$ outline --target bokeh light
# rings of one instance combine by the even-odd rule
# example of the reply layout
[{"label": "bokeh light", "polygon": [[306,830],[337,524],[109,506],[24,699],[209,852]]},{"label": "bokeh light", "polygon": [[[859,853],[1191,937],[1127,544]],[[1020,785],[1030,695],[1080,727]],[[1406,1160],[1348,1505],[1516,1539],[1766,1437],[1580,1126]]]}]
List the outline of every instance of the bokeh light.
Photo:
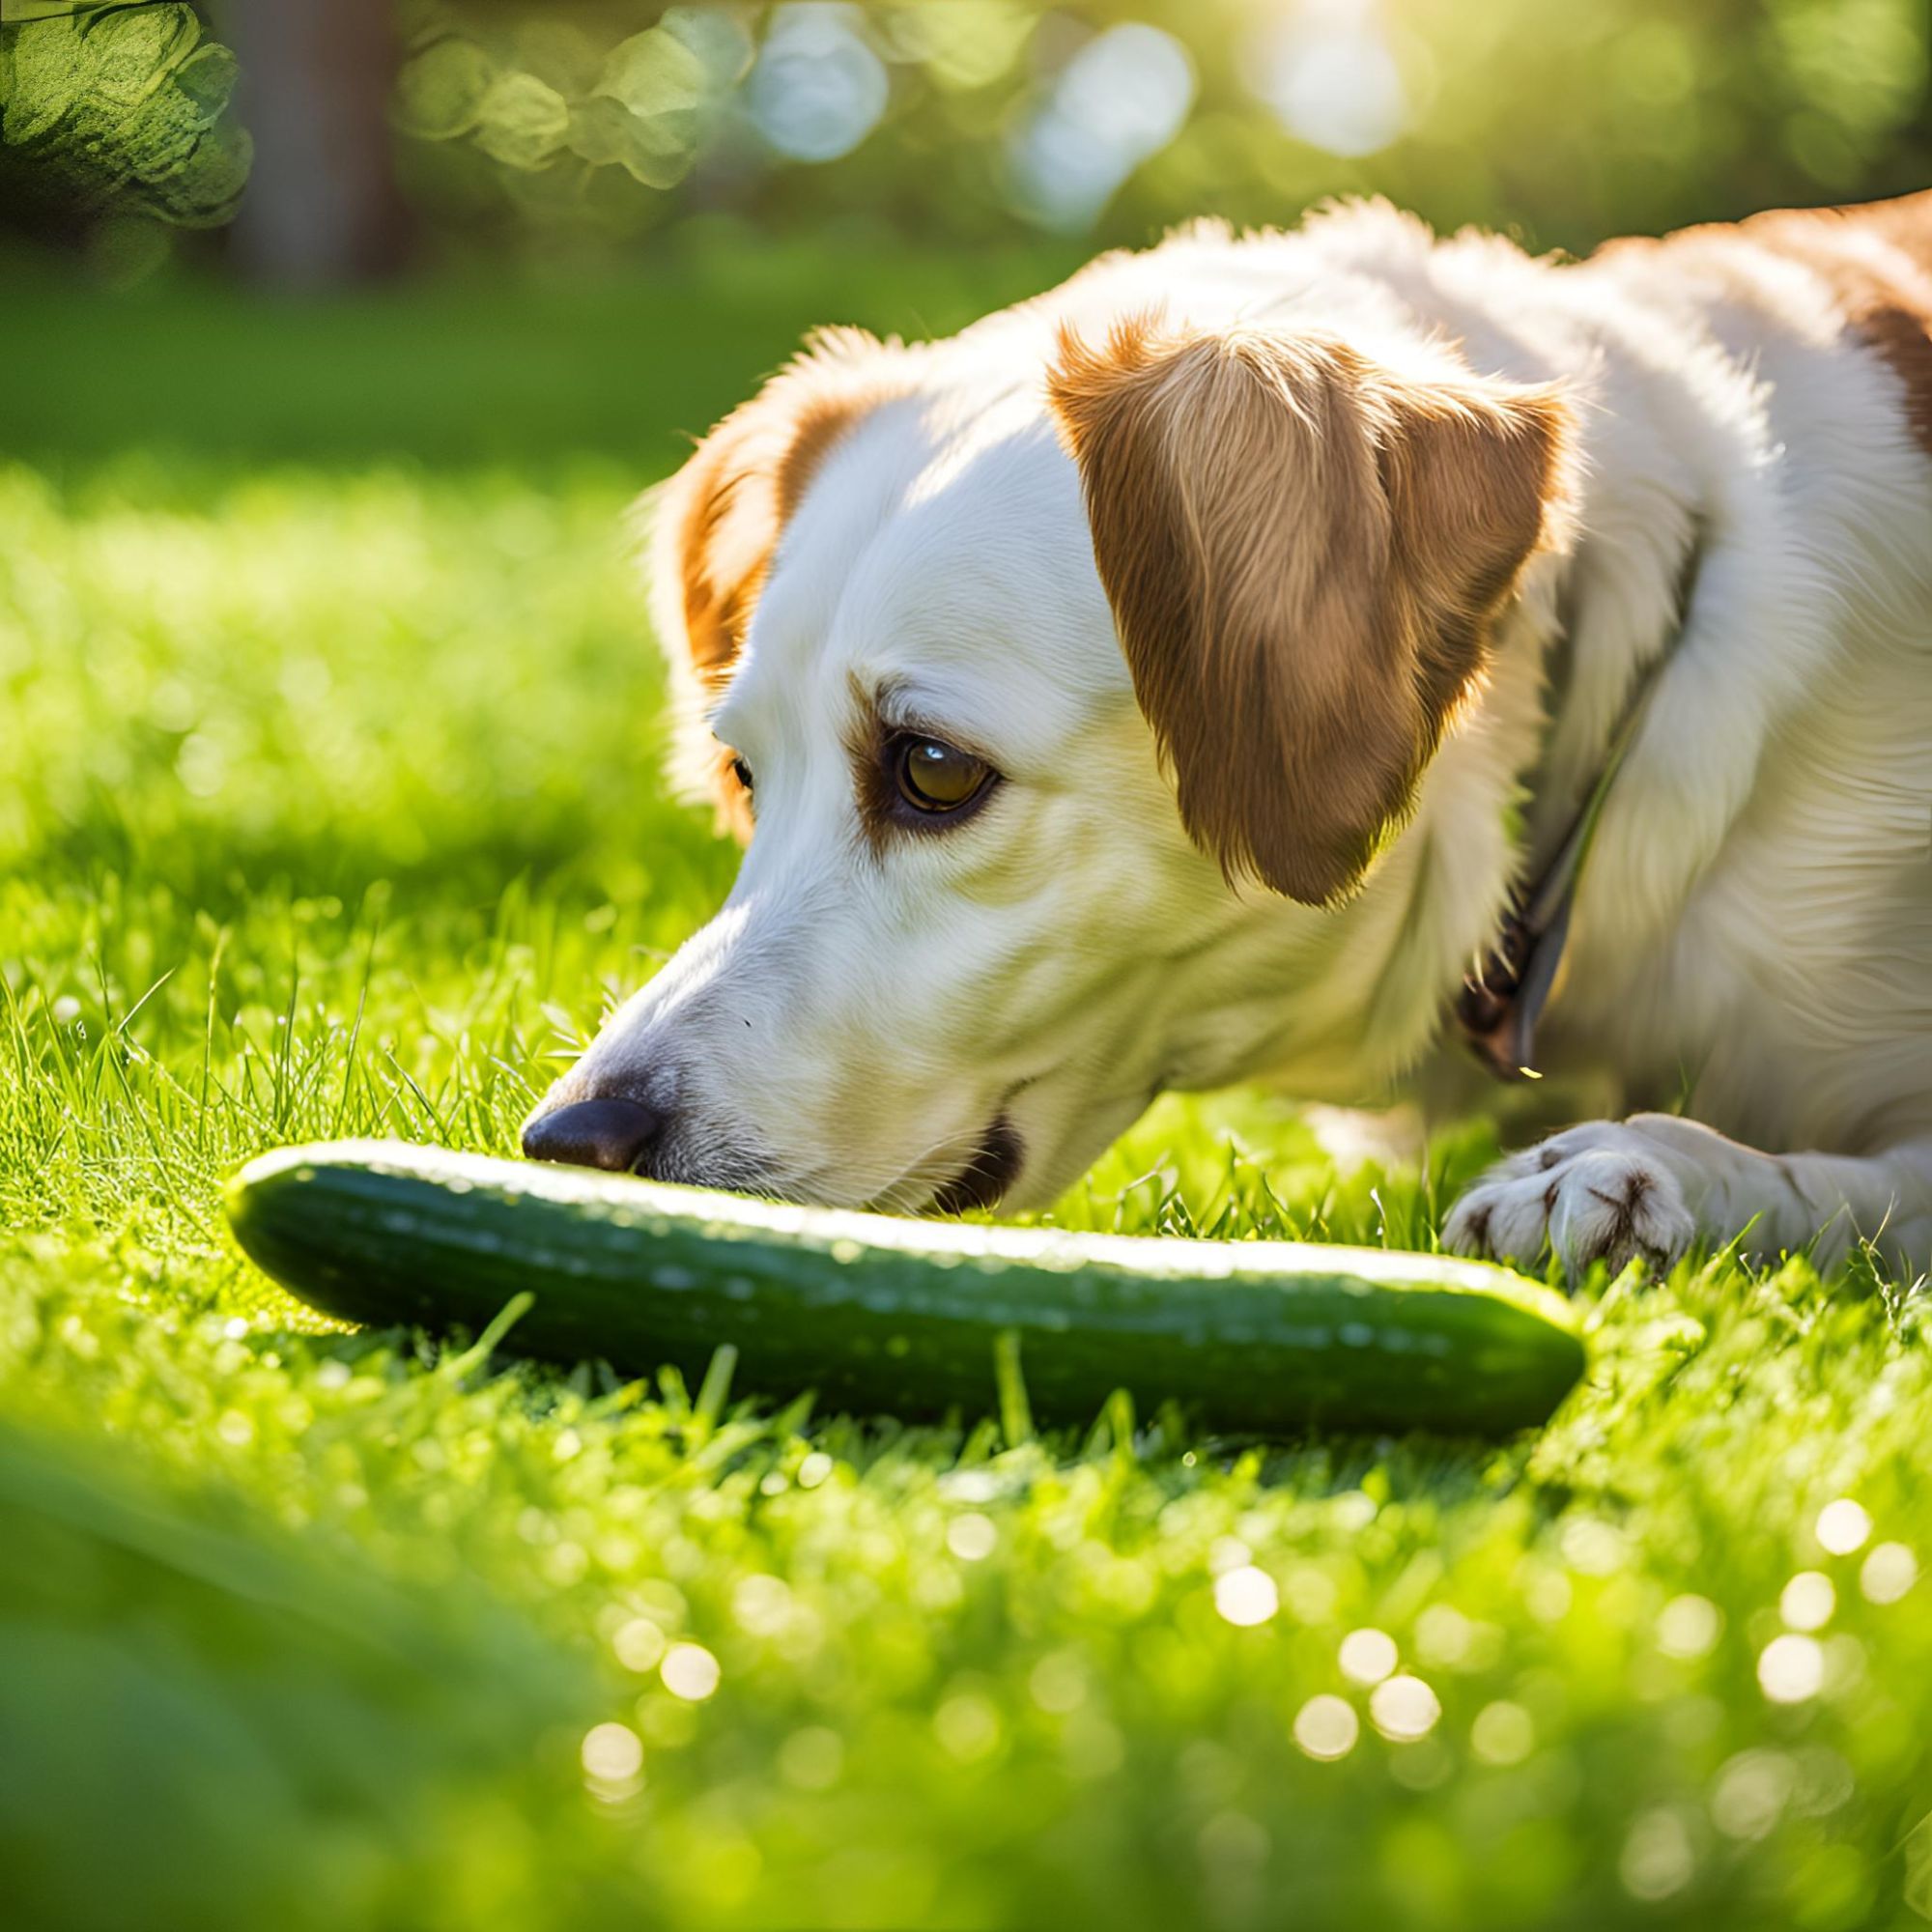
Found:
[{"label": "bokeh light", "polygon": [[1352,1630],[1343,1638],[1338,1651],[1338,1662],[1343,1675],[1358,1685],[1367,1686],[1375,1685],[1389,1677],[1396,1668],[1399,1659],[1398,1647],[1390,1635],[1375,1627]]},{"label": "bokeh light", "polygon": [[1360,1734],[1360,1722],[1354,1708],[1346,1699],[1331,1693],[1320,1693],[1304,1703],[1294,1718],[1293,1730],[1295,1743],[1307,1756],[1328,1762],[1344,1757],[1354,1747]]},{"label": "bokeh light", "polygon": [[1389,146],[1403,130],[1409,113],[1404,79],[1381,26],[1377,0],[1304,0],[1285,17],[1262,30],[1255,44],[1256,89],[1290,133],[1315,147],[1343,157],[1364,156]]},{"label": "bokeh light", "polygon": [[1626,1889],[1640,1901],[1659,1901],[1686,1888],[1695,1871],[1695,1856],[1690,1833],[1681,1816],[1674,1809],[1659,1808],[1642,1812],[1632,1824],[1619,1860],[1619,1874]]},{"label": "bokeh light", "polygon": [[1703,1657],[1715,1647],[1722,1628],[1721,1611],[1708,1599],[1692,1592],[1673,1597],[1660,1614],[1657,1627],[1658,1645],[1666,1655],[1687,1660]]},{"label": "bokeh light", "polygon": [[1525,1761],[1536,1746],[1534,1719],[1520,1704],[1502,1699],[1483,1707],[1472,1723],[1470,1737],[1472,1750],[1479,1759],[1492,1765],[1508,1766]]},{"label": "bokeh light", "polygon": [[1192,102],[1195,85],[1192,64],[1182,43],[1159,28],[1132,22],[1111,27],[1091,41],[1068,62],[1043,106],[1028,120],[1013,148],[1012,168],[1017,206],[1044,226],[1077,231],[1089,227],[1133,168],[1176,137]]},{"label": "bokeh light", "polygon": [[665,1688],[674,1696],[688,1702],[699,1702],[710,1698],[718,1689],[722,1674],[718,1660],[709,1650],[698,1644],[687,1641],[671,1644],[660,1663],[660,1675]]},{"label": "bokeh light", "polygon": [[636,1732],[626,1725],[614,1721],[596,1724],[584,1735],[581,1749],[582,1764],[587,1776],[607,1784],[625,1784],[638,1777],[642,1768],[644,1756],[643,1746]]},{"label": "bokeh light", "polygon": [[1213,1591],[1216,1609],[1224,1620],[1237,1626],[1255,1626],[1272,1619],[1279,1609],[1279,1592],[1275,1581],[1267,1573],[1252,1565],[1243,1565],[1224,1573],[1214,1579]]},{"label": "bokeh light", "polygon": [[1825,1682],[1825,1654],[1819,1643],[1807,1634],[1788,1634],[1773,1638],[1760,1653],[1756,1673],[1765,1695],[1776,1703],[1799,1703],[1817,1696]]},{"label": "bokeh light", "polygon": [[634,1618],[625,1622],[617,1631],[612,1640],[612,1648],[619,1662],[625,1668],[640,1674],[646,1674],[656,1668],[664,1659],[668,1647],[667,1638],[658,1624],[648,1618]]},{"label": "bokeh light", "polygon": [[1869,1602],[1883,1605],[1895,1603],[1912,1589],[1918,1578],[1917,1559],[1909,1547],[1897,1542],[1886,1542],[1874,1548],[1861,1566],[1860,1576],[1861,1590]]},{"label": "bokeh light", "polygon": [[1370,1695],[1370,1716],[1378,1733],[1393,1742],[1411,1742],[1427,1735],[1441,1716],[1441,1705],[1434,1689],[1424,1679],[1406,1673],[1391,1676],[1376,1686]]},{"label": "bokeh light", "polygon": [[1851,1553],[1861,1548],[1871,1534],[1872,1526],[1869,1515],[1860,1503],[1850,1498],[1839,1498],[1826,1505],[1820,1513],[1815,1525],[1815,1535],[1820,1546],[1830,1553],[1841,1555]]},{"label": "bokeh light", "polygon": [[991,1555],[997,1546],[998,1536],[997,1528],[991,1518],[980,1512],[965,1512],[953,1519],[947,1527],[947,1545],[952,1554],[964,1561],[980,1561]]},{"label": "bokeh light", "polygon": [[850,153],[871,130],[885,110],[891,84],[884,65],[866,40],[862,9],[826,0],[796,0],[778,7],[748,84],[748,109],[760,133],[778,153],[802,161],[823,163]]},{"label": "bokeh light", "polygon": [[1835,1607],[1836,1592],[1831,1578],[1820,1572],[1802,1572],[1791,1577],[1779,1595],[1779,1612],[1786,1625],[1794,1631],[1810,1632],[1818,1630],[1830,1621]]}]

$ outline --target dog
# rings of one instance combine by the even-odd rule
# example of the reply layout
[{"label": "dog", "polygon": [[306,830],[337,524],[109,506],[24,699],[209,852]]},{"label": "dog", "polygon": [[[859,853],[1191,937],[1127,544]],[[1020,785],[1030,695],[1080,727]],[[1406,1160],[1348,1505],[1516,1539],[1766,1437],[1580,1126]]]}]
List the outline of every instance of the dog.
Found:
[{"label": "dog", "polygon": [[1463,1031],[1501,1075],[1545,1071],[1608,1081],[1631,1116],[1571,1127],[1501,1162],[1453,1207],[1443,1244],[1507,1261],[1668,1267],[1697,1241],[1835,1262],[1860,1241],[1922,1267],[1932,1235],[1932,193],[1860,208],[1775,213],[1558,260],[1473,231],[1444,241],[1384,203],[1344,204],[1283,233],[1191,226],[1146,252],[1106,254],[1058,289],[925,345],[829,330],[709,435],[658,498],[649,552],[656,621],[683,704],[681,772],[747,844],[724,908],[613,1016],[524,1126],[527,1154],[821,1203],[917,1212],[1045,1204],[1162,1093],[1264,1079],[1308,1101],[1378,1101]]}]

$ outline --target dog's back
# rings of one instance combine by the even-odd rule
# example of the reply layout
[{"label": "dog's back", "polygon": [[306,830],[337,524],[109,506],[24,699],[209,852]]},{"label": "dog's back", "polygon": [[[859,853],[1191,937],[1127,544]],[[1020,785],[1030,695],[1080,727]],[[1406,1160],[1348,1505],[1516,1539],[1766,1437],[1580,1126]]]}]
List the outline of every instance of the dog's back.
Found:
[{"label": "dog's back", "polygon": [[1679,368],[1693,371],[1702,422],[1658,425],[1682,454],[1722,461],[1686,485],[1698,492],[1695,586],[1628,784],[1607,819],[1559,1035],[1585,1030],[1618,1059],[1638,1096],[1690,1101],[1700,1119],[1778,1147],[1873,1147],[1932,1124],[1932,193],[1866,209],[1772,213],[1648,242],[1617,242],[1577,271],[1661,319]]}]

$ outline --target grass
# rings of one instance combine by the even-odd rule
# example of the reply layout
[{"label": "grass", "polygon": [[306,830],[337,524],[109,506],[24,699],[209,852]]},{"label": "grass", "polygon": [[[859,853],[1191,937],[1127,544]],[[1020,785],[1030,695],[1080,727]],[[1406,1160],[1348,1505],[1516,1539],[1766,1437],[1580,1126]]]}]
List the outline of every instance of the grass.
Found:
[{"label": "grass", "polygon": [[[659,684],[615,534],[623,500],[812,319],[948,327],[1041,265],[812,260],[756,270],[702,260],[588,294],[581,357],[556,291],[440,292],[273,315],[200,287],[160,285],[119,306],[22,266],[0,311],[0,356],[37,375],[0,401],[0,1869],[20,1926],[550,1927],[613,1920],[736,1926],[1243,1925],[1901,1927],[1932,1915],[1932,1632],[1917,1569],[1932,1550],[1932,1372],[1918,1296],[1867,1266],[1823,1282],[1803,1259],[1756,1275],[1721,1257],[1589,1293],[1596,1368],[1546,1432],[1507,1445],[1332,1437],[1269,1449],[1192,1437],[1169,1420],[1009,1443],[988,1421],[923,1431],[506,1364],[406,1336],[329,1332],[247,1270],[219,1226],[219,1178],[248,1152],[300,1135],[380,1131],[500,1151],[548,1072],[724,890],[733,859],[656,781]],[[1338,1168],[1292,1107],[1252,1094],[1163,1104],[1056,1209],[1061,1219],[1137,1232],[1288,1233],[1427,1246],[1438,1206],[1493,1145],[1482,1124],[1438,1135],[1427,1173]]]}]

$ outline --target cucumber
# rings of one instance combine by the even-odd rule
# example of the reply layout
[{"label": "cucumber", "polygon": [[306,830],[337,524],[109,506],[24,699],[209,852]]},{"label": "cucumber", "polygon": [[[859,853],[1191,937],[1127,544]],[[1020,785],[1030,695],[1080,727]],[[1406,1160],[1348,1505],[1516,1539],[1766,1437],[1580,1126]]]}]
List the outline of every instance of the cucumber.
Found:
[{"label": "cucumber", "polygon": [[228,1185],[228,1211],[241,1245],[265,1271],[318,1310],[354,1322],[481,1330],[519,1293],[533,1297],[506,1339],[510,1350],[563,1361],[602,1357],[628,1374],[671,1364],[695,1379],[723,1344],[736,1347],[735,1390],[787,1399],[809,1387],[838,1407],[911,1419],[996,1410],[995,1351],[1018,1346],[1027,1400],[1043,1424],[1085,1424],[1122,1386],[1146,1414],[1172,1399],[1212,1431],[1278,1436],[1313,1426],[1495,1435],[1543,1422],[1586,1366],[1575,1315],[1559,1295],[1498,1267],[1435,1257],[1334,1246],[1126,1238],[1038,1229],[908,1220],[799,1207],[583,1170],[486,1158],[392,1143],[346,1142],[279,1150],[245,1166]]}]

